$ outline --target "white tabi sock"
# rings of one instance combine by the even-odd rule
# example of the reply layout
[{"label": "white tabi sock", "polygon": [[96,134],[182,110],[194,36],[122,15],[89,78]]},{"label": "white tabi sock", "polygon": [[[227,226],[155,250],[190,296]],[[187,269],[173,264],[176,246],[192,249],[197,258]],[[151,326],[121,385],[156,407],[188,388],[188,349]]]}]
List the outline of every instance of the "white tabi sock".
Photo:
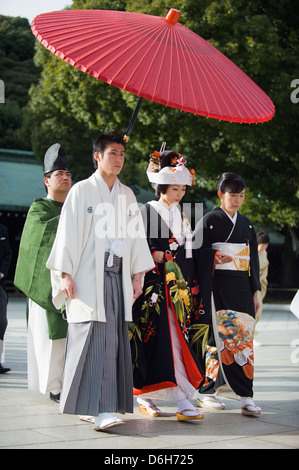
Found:
[{"label": "white tabi sock", "polygon": [[[185,399],[177,402],[178,412],[182,412],[184,411],[184,414],[186,416],[194,416],[198,415],[198,411],[189,400]],[[184,410],[188,410],[189,411],[186,411]]]}]

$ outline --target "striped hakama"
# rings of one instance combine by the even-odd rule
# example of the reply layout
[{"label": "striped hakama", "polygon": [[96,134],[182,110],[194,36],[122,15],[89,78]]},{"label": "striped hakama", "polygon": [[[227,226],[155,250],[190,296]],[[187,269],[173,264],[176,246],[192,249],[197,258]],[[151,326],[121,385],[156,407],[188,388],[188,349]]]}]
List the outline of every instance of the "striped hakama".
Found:
[{"label": "striped hakama", "polygon": [[63,385],[60,402],[60,409],[61,413],[96,416],[103,412],[117,412],[122,413],[133,412],[133,385],[131,355],[129,342],[128,325],[124,320],[122,281],[122,259],[114,256],[114,263],[112,267],[106,266],[109,253],[105,253],[104,283],[106,322],[86,322],[69,324]]}]

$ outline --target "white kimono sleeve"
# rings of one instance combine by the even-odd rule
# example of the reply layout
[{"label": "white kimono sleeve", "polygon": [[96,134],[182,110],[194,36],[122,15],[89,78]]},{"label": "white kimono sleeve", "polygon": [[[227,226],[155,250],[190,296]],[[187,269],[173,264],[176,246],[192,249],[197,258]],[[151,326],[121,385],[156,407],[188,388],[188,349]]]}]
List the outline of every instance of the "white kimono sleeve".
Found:
[{"label": "white kimono sleeve", "polygon": [[127,236],[132,237],[131,252],[131,258],[130,262],[131,266],[131,274],[132,276],[137,273],[145,273],[151,269],[153,269],[155,265],[148,244],[144,227],[143,219],[137,202],[135,196],[132,196],[132,200],[130,201],[129,212],[131,212],[131,220],[128,225],[127,230]]},{"label": "white kimono sleeve", "polygon": [[60,309],[67,297],[60,291],[61,276],[63,272],[70,274],[74,279],[81,254],[81,249],[83,245],[84,233],[84,223],[83,198],[81,196],[80,185],[76,184],[71,189],[67,197],[62,209],[56,235],[51,252],[46,265],[51,271],[52,293],[52,300],[55,307]]}]

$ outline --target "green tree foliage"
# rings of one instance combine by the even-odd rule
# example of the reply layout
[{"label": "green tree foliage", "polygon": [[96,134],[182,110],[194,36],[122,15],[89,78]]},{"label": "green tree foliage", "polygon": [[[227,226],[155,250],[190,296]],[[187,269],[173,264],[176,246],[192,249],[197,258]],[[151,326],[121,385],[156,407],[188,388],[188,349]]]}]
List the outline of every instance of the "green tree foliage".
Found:
[{"label": "green tree foliage", "polygon": [[27,103],[29,98],[28,91],[32,83],[37,82],[40,71],[33,65],[34,47],[35,41],[33,36],[27,19],[23,18],[6,17],[1,15],[0,18],[0,79],[5,83],[5,103],[0,105],[0,147],[4,148],[31,149],[31,143],[23,138],[20,132],[23,119],[23,110]]}]

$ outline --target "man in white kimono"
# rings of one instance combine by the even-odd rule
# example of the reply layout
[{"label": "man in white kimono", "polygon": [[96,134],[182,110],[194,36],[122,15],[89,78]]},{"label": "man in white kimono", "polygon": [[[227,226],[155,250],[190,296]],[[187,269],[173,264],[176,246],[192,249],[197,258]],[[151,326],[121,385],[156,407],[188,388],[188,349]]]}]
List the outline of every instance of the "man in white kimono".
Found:
[{"label": "man in white kimono", "polygon": [[131,189],[121,183],[117,177],[124,165],[125,145],[123,136],[115,133],[107,133],[99,136],[94,144],[93,155],[96,171],[89,178],[74,185],[67,198],[62,211],[55,241],[47,265],[51,271],[53,302],[57,309],[65,302],[68,322],[68,336],[64,376],[60,405],[60,412],[88,416],[97,432],[125,422],[109,413],[115,412],[122,413],[133,412],[133,386],[131,358],[128,329],[128,322],[132,321],[132,302],[142,293],[142,279],[143,273],[153,268],[154,264],[149,250],[144,231],[143,223],[135,197]]}]

